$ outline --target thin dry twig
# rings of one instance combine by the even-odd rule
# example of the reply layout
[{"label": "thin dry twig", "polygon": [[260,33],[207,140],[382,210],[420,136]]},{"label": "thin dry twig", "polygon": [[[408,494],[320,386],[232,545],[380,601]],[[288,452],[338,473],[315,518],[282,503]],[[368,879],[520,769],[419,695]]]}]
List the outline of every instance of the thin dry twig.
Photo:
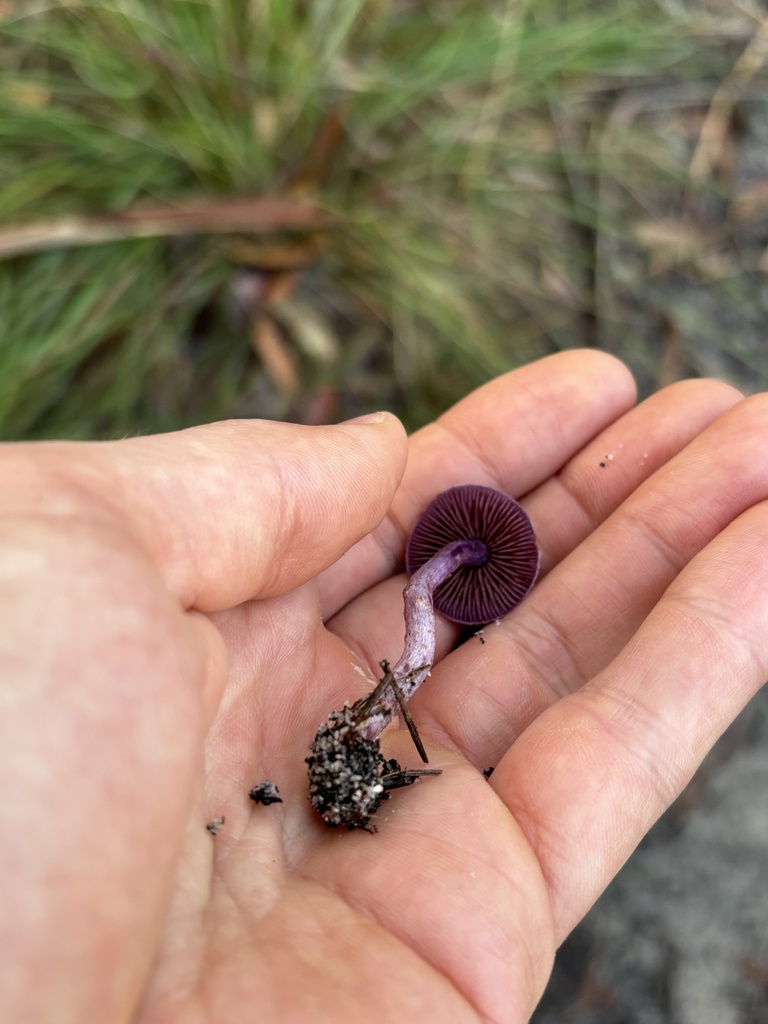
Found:
[{"label": "thin dry twig", "polygon": [[721,82],[714,94],[700,131],[699,138],[689,165],[689,179],[695,183],[705,180],[722,161],[734,108],[747,86],[768,60],[768,18],[764,18],[760,23],[728,75]]},{"label": "thin dry twig", "polygon": [[127,239],[203,234],[268,234],[282,231],[309,232],[329,227],[333,221],[329,214],[310,200],[283,198],[236,198],[172,207],[137,207],[119,213],[93,216],[72,216],[13,225],[0,229],[0,257],[16,255],[67,246],[83,246]]}]

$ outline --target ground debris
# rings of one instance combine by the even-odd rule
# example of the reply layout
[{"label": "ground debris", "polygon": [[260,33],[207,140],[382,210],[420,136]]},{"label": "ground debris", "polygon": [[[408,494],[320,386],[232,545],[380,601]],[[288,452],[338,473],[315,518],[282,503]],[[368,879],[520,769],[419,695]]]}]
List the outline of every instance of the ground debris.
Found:
[{"label": "ground debris", "polygon": [[283,802],[276,784],[270,780],[265,780],[255,786],[250,790],[249,796],[254,802],[266,805]]}]

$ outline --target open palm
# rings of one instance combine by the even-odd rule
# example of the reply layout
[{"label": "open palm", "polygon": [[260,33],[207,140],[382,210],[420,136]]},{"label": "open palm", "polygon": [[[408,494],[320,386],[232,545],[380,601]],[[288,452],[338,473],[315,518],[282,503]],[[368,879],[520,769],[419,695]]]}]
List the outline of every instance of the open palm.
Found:
[{"label": "open palm", "polygon": [[[220,424],[175,435],[96,446],[10,446],[2,455],[9,488],[0,511],[0,601],[11,642],[2,648],[5,740],[0,772],[13,839],[2,852],[9,957],[0,970],[0,998],[14,1020],[182,1024],[203,1022],[524,1022],[546,983],[555,949],[694,771],[706,751],[764,679],[768,662],[768,508],[767,399],[743,399],[726,385],[702,381],[674,385],[634,408],[633,384],[623,366],[598,353],[573,352],[543,360],[483,387],[413,438],[407,445],[396,421],[323,428],[257,423]],[[542,579],[512,615],[461,643],[449,622],[438,625],[438,665],[411,706],[438,778],[426,778],[381,805],[375,834],[326,829],[308,804],[305,755],[317,725],[332,710],[370,690],[380,659],[396,660],[402,646],[402,554],[406,532],[431,497],[448,486],[468,482],[492,485],[520,499],[532,518],[542,552]],[[420,763],[406,730],[394,728],[385,736],[384,751],[412,768]],[[248,800],[249,788],[268,777],[278,784],[284,803],[264,807]],[[223,817],[215,838],[205,827]]]}]

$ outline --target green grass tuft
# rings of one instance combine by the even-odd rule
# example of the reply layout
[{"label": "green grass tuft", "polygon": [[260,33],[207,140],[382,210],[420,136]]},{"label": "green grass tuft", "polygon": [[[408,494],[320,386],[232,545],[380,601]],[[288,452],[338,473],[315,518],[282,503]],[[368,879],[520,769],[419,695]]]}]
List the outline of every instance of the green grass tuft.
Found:
[{"label": "green grass tuft", "polygon": [[[632,321],[624,305],[600,318],[601,294],[624,297],[638,279],[618,283],[600,256],[615,247],[621,259],[647,260],[632,231],[632,218],[682,199],[693,140],[682,131],[679,151],[643,116],[617,115],[628,96],[641,104],[655,90],[677,99],[677,111],[703,110],[745,41],[741,28],[715,32],[700,10],[689,16],[662,2],[447,0],[119,0],[92,2],[0,3],[0,435],[9,438],[122,436],[239,414],[324,420],[387,405],[415,427],[475,384],[554,347],[605,343],[606,323]],[[106,217],[128,210],[181,210],[237,197],[309,199],[333,216],[330,226],[294,223],[270,230],[148,228],[151,237],[126,237]],[[648,324],[632,327],[629,353],[641,370],[648,362]]]}]

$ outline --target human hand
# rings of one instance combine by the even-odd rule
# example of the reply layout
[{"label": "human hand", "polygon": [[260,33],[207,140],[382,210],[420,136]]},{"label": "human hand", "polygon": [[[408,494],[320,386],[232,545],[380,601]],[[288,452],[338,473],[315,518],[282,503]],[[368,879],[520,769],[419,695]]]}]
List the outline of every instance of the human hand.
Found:
[{"label": "human hand", "polygon": [[[3,887],[6,897],[0,1003],[11,1020],[184,1024],[188,1021],[521,1022],[527,1020],[546,982],[554,950],[684,784],[710,745],[764,680],[768,658],[768,579],[761,560],[767,537],[768,460],[761,452],[768,410],[764,396],[742,401],[728,386],[702,381],[674,385],[632,410],[633,386],[623,366],[598,353],[572,352],[539,362],[485,386],[411,440],[408,468],[382,525],[403,468],[406,445],[396,421],[318,429],[250,422],[104,445],[8,446],[0,457],[0,600],[3,612]],[[433,765],[445,773],[396,794],[377,814],[378,835],[327,830],[308,805],[304,758],[317,725],[331,710],[369,690],[378,660],[399,654],[403,629],[399,566],[405,532],[435,492],[465,481],[488,484],[520,498],[531,516],[542,548],[542,580],[513,614],[453,651],[454,627],[440,623],[440,663],[411,705]],[[264,777],[279,784],[284,804],[258,807],[246,795]],[[415,758],[407,731],[391,730],[384,751],[411,766]],[[214,839],[204,823],[222,815],[227,821]],[[489,783],[479,769],[497,766]]]}]

